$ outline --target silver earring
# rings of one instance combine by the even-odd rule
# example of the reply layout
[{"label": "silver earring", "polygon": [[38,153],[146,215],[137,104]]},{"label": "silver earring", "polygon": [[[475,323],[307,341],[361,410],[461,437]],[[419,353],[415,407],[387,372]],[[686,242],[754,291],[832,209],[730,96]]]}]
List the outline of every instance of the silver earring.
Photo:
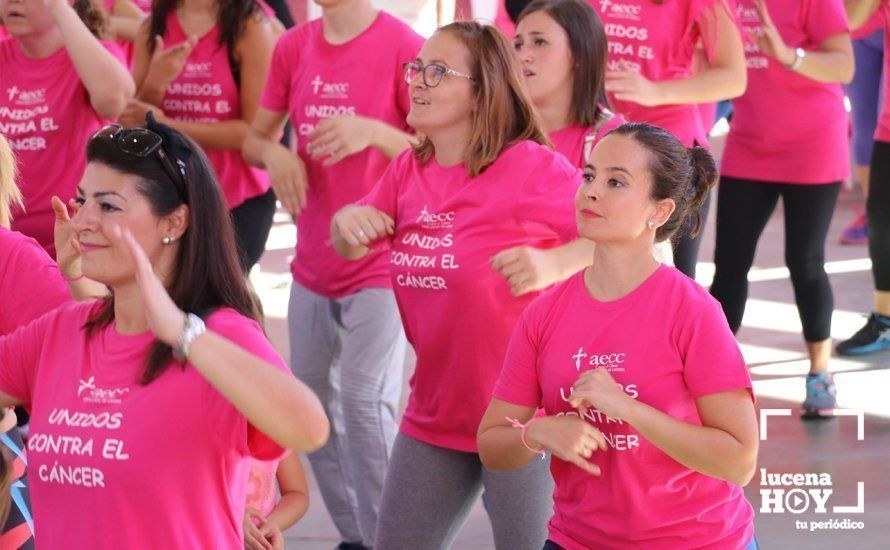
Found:
[{"label": "silver earring", "polygon": [[167,236],[162,239],[162,243],[165,245],[167,245],[171,244],[173,240],[171,237]]},{"label": "silver earring", "polygon": [[649,229],[653,229],[655,224],[653,220],[648,220],[647,222],[647,226]]}]

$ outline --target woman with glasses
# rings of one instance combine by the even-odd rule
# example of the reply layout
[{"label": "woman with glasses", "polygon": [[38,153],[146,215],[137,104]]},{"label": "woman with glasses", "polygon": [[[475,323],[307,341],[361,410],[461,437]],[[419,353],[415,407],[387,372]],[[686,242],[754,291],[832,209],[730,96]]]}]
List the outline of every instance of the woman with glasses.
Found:
[{"label": "woman with glasses", "polygon": [[159,119],[194,139],[207,153],[220,183],[234,222],[242,267],[247,273],[261,257],[272,225],[275,208],[275,197],[265,173],[246,164],[240,153],[246,134],[257,108],[277,35],[271,19],[257,0],[236,0],[232,2],[211,2],[211,10],[206,2],[162,0],[143,24],[135,44],[133,72],[137,87],[137,100],[131,101],[120,121],[126,125],[140,124],[150,109]]},{"label": "woman with glasses", "polygon": [[78,211],[69,225],[82,253],[82,275],[109,286],[111,294],[100,301],[70,302],[0,340],[0,405],[24,404],[32,413],[28,453],[37,541],[49,548],[244,548],[241,530],[250,457],[276,460],[286,449],[311,450],[323,444],[329,427],[316,396],[291,375],[264,335],[257,304],[238,265],[232,225],[210,165],[199,148],[176,131],[150,120],[146,127],[126,130],[114,125],[98,131],[87,143],[87,168],[77,188]]},{"label": "woman with glasses", "polygon": [[441,28],[427,41],[416,60],[406,66],[411,105],[407,121],[424,139],[418,146],[397,156],[369,195],[335,214],[331,228],[333,245],[344,258],[357,261],[382,248],[391,248],[391,276],[407,336],[418,356],[408,404],[396,438],[381,505],[377,542],[379,548],[447,548],[483,489],[498,549],[541,548],[551,507],[551,485],[546,462],[537,462],[513,474],[492,474],[483,468],[477,453],[475,434],[502,364],[509,336],[519,315],[536,293],[523,293],[501,275],[512,275],[513,266],[500,266],[499,252],[524,245],[545,255],[577,237],[572,211],[572,198],[582,175],[565,157],[552,151],[538,122],[509,41],[493,26],[461,21]]},{"label": "woman with glasses", "polygon": [[54,257],[53,229],[55,217],[51,204],[51,196],[57,195],[66,202],[74,197],[76,184],[84,170],[83,146],[89,137],[107,120],[117,118],[125,108],[127,99],[133,95],[134,85],[125,65],[124,55],[116,45],[100,41],[102,19],[89,0],[75,0],[73,6],[66,0],[29,1],[25,0],[3,0],[0,15],[11,37],[0,41],[0,126],[18,159],[24,209],[15,208],[12,229],[35,239]]},{"label": "woman with glasses", "polygon": [[[701,119],[697,104],[714,102],[739,96],[745,91],[746,71],[743,42],[736,24],[734,2],[726,0],[603,0],[592,3],[601,17],[609,43],[609,61],[605,84],[612,106],[629,121],[646,122],[665,128],[687,146],[708,145],[706,126]],[[694,278],[703,231],[691,238],[688,228],[680,228],[673,240],[675,265],[685,274]],[[700,45],[707,63],[699,63],[698,46]],[[710,202],[704,204],[702,215],[706,220]]]},{"label": "woman with glasses", "polygon": [[[320,396],[335,427],[325,448],[308,456],[326,506],[340,534],[344,550],[375,546],[375,529],[383,482],[395,433],[406,344],[389,278],[389,253],[379,251],[351,264],[341,259],[329,241],[331,216],[341,207],[363,197],[383,173],[391,158],[409,146],[410,138],[405,120],[410,103],[401,64],[416,57],[423,39],[391,15],[373,8],[370,0],[318,0],[324,11],[321,18],[285,32],[276,46],[266,87],[243,150],[247,162],[266,169],[279,200],[296,219],[297,237],[296,253],[291,268],[293,279],[288,315],[292,369]],[[297,135],[296,154],[277,142],[288,115]]]}]

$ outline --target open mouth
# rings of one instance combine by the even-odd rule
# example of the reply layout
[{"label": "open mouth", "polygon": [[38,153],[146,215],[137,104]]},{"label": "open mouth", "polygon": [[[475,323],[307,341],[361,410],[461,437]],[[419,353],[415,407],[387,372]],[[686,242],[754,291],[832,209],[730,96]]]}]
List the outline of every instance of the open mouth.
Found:
[{"label": "open mouth", "polygon": [[535,73],[529,69],[523,69],[522,72],[525,77],[530,77],[535,75],[537,73]]},{"label": "open mouth", "polygon": [[416,104],[417,105],[428,105],[431,103],[428,101],[418,97],[414,97],[416,98],[412,98],[412,103]]}]

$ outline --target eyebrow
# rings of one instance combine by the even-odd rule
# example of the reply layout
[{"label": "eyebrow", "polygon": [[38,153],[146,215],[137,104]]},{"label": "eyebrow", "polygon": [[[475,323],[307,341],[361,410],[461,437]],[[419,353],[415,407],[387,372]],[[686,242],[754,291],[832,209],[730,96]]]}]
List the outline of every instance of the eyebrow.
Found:
[{"label": "eyebrow", "polygon": [[422,58],[418,57],[414,60],[422,65],[437,64],[445,66],[446,68],[449,67],[448,63],[443,60],[437,59],[433,59],[429,61],[429,63],[424,64]]},{"label": "eyebrow", "polygon": [[[116,192],[112,191],[101,191],[93,193],[93,198],[100,198],[106,196],[115,196],[125,201],[128,199]],[[87,195],[80,186],[77,186],[77,190],[78,194],[83,195]]]},{"label": "eyebrow", "polygon": [[[614,167],[608,167],[604,170],[614,172],[622,172],[626,174],[633,180],[633,175],[626,168],[618,166]],[[588,163],[584,166],[584,169],[589,170],[596,171],[596,168],[592,164]]]}]

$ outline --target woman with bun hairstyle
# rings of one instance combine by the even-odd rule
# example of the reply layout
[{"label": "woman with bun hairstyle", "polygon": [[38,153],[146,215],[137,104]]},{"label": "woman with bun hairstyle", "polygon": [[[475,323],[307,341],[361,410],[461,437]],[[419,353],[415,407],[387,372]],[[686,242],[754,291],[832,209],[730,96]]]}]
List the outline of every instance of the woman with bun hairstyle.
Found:
[{"label": "woman with bun hairstyle", "polygon": [[[346,206],[334,216],[331,229],[334,248],[345,258],[358,259],[383,246],[392,249],[390,272],[405,331],[418,356],[409,401],[394,447],[383,493],[376,545],[381,548],[441,548],[449,546],[484,486],[496,547],[507,549],[539,548],[545,537],[544,525],[551,507],[550,482],[545,463],[536,463],[518,472],[495,476],[481,466],[474,435],[500,368],[513,325],[536,292],[531,291],[539,282],[520,273],[547,273],[546,278],[564,279],[579,269],[584,257],[558,267],[578,241],[571,210],[571,200],[582,175],[563,155],[553,152],[539,124],[509,41],[494,26],[460,21],[440,28],[406,66],[411,105],[407,121],[424,139],[418,146],[397,156],[369,195],[357,204]],[[535,252],[510,262],[503,252],[521,249]]]},{"label": "woman with bun hairstyle", "polygon": [[[633,548],[757,548],[753,538],[753,510],[741,490],[754,474],[758,447],[757,423],[749,374],[737,344],[716,301],[693,280],[653,258],[653,243],[665,240],[688,222],[695,232],[701,225],[700,208],[717,177],[713,157],[702,147],[687,148],[665,130],[645,123],[627,123],[609,133],[594,149],[575,200],[578,234],[596,242],[593,264],[541,296],[527,307],[518,323],[478,434],[479,456],[489,471],[502,472],[525,468],[549,454],[556,487],[546,549]],[[547,416],[535,417],[541,407]]]},{"label": "woman with bun hairstyle", "polygon": [[710,293],[721,303],[732,332],[737,332],[742,323],[748,292],[748,276],[760,236],[781,197],[784,212],[785,254],[810,363],[803,412],[805,417],[820,417],[836,405],[836,390],[828,365],[831,354],[830,328],[834,304],[830,282],[825,270],[825,243],[841,184],[850,172],[848,125],[842,84],[850,81],[854,71],[854,55],[846,16],[842,0],[798,0],[793,2],[769,0],[739,0],[739,19],[747,34],[757,38],[757,44],[747,47],[748,87],[744,95],[734,100],[734,112],[721,163],[716,227],[715,274]]},{"label": "woman with bun hairstyle", "polygon": [[[746,71],[743,43],[736,23],[734,2],[729,0],[601,0],[592,3],[602,19],[609,44],[609,62],[605,85],[612,107],[629,121],[650,123],[666,129],[688,147],[696,145],[707,146],[707,131],[712,121],[702,122],[698,105],[737,97],[745,91]],[[680,271],[694,278],[702,233],[689,237],[689,228],[681,228],[673,238],[675,264]],[[706,219],[709,201],[705,201],[701,216]],[[704,54],[704,64],[696,53],[699,47]]]}]

